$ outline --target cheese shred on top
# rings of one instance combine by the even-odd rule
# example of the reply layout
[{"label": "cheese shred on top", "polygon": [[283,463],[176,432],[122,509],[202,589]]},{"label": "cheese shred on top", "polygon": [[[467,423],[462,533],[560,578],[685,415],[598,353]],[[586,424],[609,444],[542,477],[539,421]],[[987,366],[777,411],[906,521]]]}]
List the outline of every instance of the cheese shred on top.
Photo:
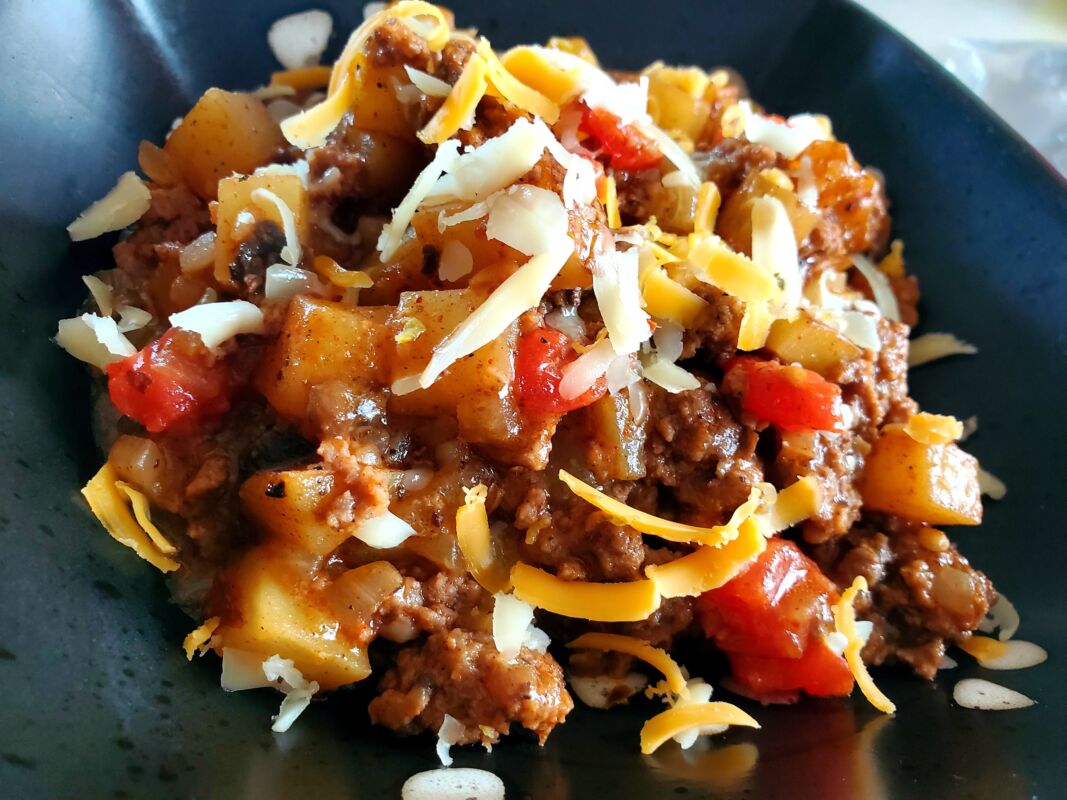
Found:
[{"label": "cheese shred on top", "polygon": [[216,616],[210,618],[188,634],[183,641],[183,647],[187,660],[191,660],[198,651],[202,655],[208,650],[207,645],[216,630],[220,626],[221,618]]},{"label": "cheese shred on top", "polygon": [[686,679],[680,667],[665,650],[653,646],[635,637],[617,634],[593,632],[584,634],[567,644],[568,649],[594,649],[621,652],[635,657],[658,669],[665,676],[669,690],[678,695],[687,694]]},{"label": "cheese shred on top", "polygon": [[520,562],[511,569],[511,581],[516,597],[534,606],[558,615],[600,622],[635,622],[645,620],[658,608],[660,599],[653,580],[642,580],[614,583],[597,583],[563,580],[533,566]]},{"label": "cheese shred on top", "polygon": [[861,657],[863,643],[858,632],[853,603],[858,593],[867,590],[866,580],[861,576],[857,576],[851,586],[843,592],[838,602],[832,606],[836,632],[844,636],[848,643],[844,652],[847,663],[861,691],[871,704],[884,713],[891,714],[895,713],[896,707],[891,700],[882,693],[874,683]]},{"label": "cheese shred on top", "polygon": [[484,484],[479,484],[470,489],[464,489],[465,501],[456,511],[456,531],[458,544],[471,574],[480,585],[491,593],[505,592],[508,588],[508,575],[503,563],[494,554],[488,519],[485,504],[488,490]]},{"label": "cheese shred on top", "polygon": [[643,754],[650,755],[669,739],[690,729],[718,725],[730,725],[757,728],[761,727],[757,721],[738,707],[724,702],[708,702],[696,704],[676,706],[653,717],[644,724],[641,731],[641,750]]}]

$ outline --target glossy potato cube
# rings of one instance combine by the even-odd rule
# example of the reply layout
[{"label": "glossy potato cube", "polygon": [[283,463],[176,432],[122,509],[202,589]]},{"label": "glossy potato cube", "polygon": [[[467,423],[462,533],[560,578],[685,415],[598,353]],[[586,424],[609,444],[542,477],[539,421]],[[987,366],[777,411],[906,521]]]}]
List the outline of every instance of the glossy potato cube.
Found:
[{"label": "glossy potato cube", "polygon": [[349,533],[329,526],[324,520],[324,511],[336,494],[333,474],[320,468],[308,468],[293,470],[268,470],[255,473],[241,486],[240,497],[245,514],[270,538],[319,556],[328,554],[349,537]]},{"label": "glossy potato cube", "polygon": [[860,357],[862,353],[860,348],[841,334],[828,326],[809,317],[801,316],[793,320],[779,320],[773,323],[764,346],[786,364],[796,363],[827,378],[831,378],[844,365]]}]

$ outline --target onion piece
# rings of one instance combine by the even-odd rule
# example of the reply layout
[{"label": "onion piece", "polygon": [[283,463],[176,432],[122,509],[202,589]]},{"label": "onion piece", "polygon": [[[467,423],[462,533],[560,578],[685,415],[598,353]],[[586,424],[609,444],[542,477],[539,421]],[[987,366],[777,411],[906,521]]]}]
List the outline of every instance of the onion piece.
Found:
[{"label": "onion piece", "polygon": [[413,527],[407,522],[388,511],[380,515],[364,520],[353,533],[354,537],[377,549],[387,549],[399,546],[411,536],[415,534]]},{"label": "onion piece", "polygon": [[80,214],[67,228],[71,240],[76,242],[94,238],[108,232],[124,229],[139,220],[149,208],[151,204],[151,193],[147,185],[132,170],[121,175],[115,185],[105,196],[93,203]]},{"label": "onion piece", "polygon": [[981,679],[966,679],[957,683],[953,691],[953,700],[962,707],[977,710],[998,711],[1026,708],[1035,705],[1036,701],[1020,693],[997,684]]},{"label": "onion piece", "polygon": [[572,306],[558,307],[544,316],[545,325],[566,335],[573,341],[580,341],[585,337],[586,333],[585,323],[579,315],[576,307]]},{"label": "onion piece", "polygon": [[505,787],[501,779],[493,773],[473,768],[443,768],[417,773],[406,780],[401,789],[401,800],[505,800]]},{"label": "onion piece", "polygon": [[853,255],[853,264],[861,273],[867,281],[871,288],[875,302],[882,316],[892,321],[900,322],[900,314],[898,302],[887,277],[873,262],[861,255]]},{"label": "onion piece", "polygon": [[604,709],[625,703],[634,695],[645,687],[648,682],[647,677],[639,673],[631,672],[621,679],[611,675],[589,676],[570,676],[569,681],[572,691],[585,705],[593,708]]},{"label": "onion piece", "polygon": [[1000,594],[997,601],[991,608],[979,626],[979,630],[986,633],[990,633],[999,628],[998,638],[1002,641],[1010,640],[1018,630],[1021,620],[1018,612],[1015,607],[1005,595]]},{"label": "onion piece", "polygon": [[267,38],[269,46],[276,59],[287,69],[295,69],[318,64],[331,35],[333,22],[329,13],[321,10],[309,10],[283,17],[274,22],[268,31]]},{"label": "onion piece", "polygon": [[295,295],[304,294],[325,295],[327,291],[325,286],[315,273],[296,267],[283,264],[273,264],[265,270],[264,290],[265,298],[269,301],[278,301],[287,300]]},{"label": "onion piece", "polygon": [[215,257],[216,232],[212,230],[204,233],[182,248],[179,259],[180,267],[183,273],[197,272],[213,266]]}]

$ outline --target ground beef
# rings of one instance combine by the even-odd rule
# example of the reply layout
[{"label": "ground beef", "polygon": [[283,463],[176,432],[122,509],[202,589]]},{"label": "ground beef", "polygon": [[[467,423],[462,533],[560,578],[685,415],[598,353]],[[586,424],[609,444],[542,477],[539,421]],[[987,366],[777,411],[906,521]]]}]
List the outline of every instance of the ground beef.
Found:
[{"label": "ground beef", "polygon": [[389,597],[378,610],[371,628],[379,632],[383,638],[396,642],[407,642],[424,633],[431,634],[444,632],[453,627],[461,616],[468,614],[479,604],[484,594],[480,586],[470,576],[450,576],[440,572],[423,581],[411,576],[406,577],[400,590]]},{"label": "ground beef", "polygon": [[475,51],[475,45],[471,40],[463,38],[452,38],[445,45],[440,55],[440,60],[434,70],[434,75],[445,82],[454,85],[458,80],[469,58]]},{"label": "ground beef", "polygon": [[212,228],[206,203],[184,185],[169,187],[153,185],[151,189],[151,204],[133,232],[114,246],[113,253],[117,268],[131,275],[146,276],[156,268],[160,257],[156,247],[163,245],[178,246],[187,244],[204,232]]},{"label": "ground beef", "polygon": [[977,627],[996,598],[991,582],[984,574],[974,569],[941,532],[897,520],[883,519],[881,525],[863,524],[839,539],[812,548],[811,554],[827,575],[843,587],[850,585],[856,576],[862,575],[871,587],[870,600],[858,603],[859,616],[875,623],[872,635],[863,652],[864,660],[871,664],[904,662],[918,674],[929,679],[936,673],[947,644],[967,638]]},{"label": "ground beef", "polygon": [[853,433],[833,434],[822,432],[790,432],[780,434],[780,443],[774,462],[775,481],[781,487],[787,486],[803,477],[812,476],[819,485],[821,501],[816,514],[802,525],[804,538],[810,542],[821,542],[846,533],[859,518],[862,500],[854,484],[864,465],[864,455],[869,449],[867,442]]},{"label": "ground beef", "polygon": [[744,307],[743,302],[727,294],[712,285],[700,282],[691,289],[709,303],[700,312],[691,325],[684,331],[682,359],[690,359],[698,354],[706,364],[710,364],[721,354],[733,354],[736,348]]},{"label": "ground beef", "polygon": [[395,666],[387,672],[380,685],[381,694],[370,703],[369,711],[372,721],[400,731],[438,730],[446,713],[465,725],[462,743],[482,741],[491,743],[507,733],[512,723],[518,723],[534,733],[543,744],[554,727],[562,722],[574,705],[565,687],[563,671],[550,655],[524,648],[513,662],[509,662],[497,651],[490,634],[456,629],[436,634],[399,652]]},{"label": "ground beef", "polygon": [[777,156],[773,149],[766,145],[754,144],[742,139],[734,138],[726,138],[709,151],[695,154],[693,159],[705,166],[707,179],[718,186],[724,202],[739,188],[747,176],[751,173],[775,167],[777,163]]},{"label": "ground beef", "polygon": [[369,61],[376,66],[389,67],[408,65],[426,72],[430,65],[430,51],[425,39],[414,32],[408,24],[396,18],[387,18],[374,29],[364,47]]},{"label": "ground beef", "polygon": [[286,244],[285,235],[280,226],[271,220],[256,222],[251,234],[238,246],[234,260],[229,266],[230,277],[239,288],[240,295],[245,298],[262,297],[266,268],[281,261],[281,252]]}]

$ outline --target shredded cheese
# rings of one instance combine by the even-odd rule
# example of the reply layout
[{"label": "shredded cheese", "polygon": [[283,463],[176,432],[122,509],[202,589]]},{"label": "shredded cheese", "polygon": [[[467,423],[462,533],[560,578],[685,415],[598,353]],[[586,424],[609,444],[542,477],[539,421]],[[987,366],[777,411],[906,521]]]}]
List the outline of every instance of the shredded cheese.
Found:
[{"label": "shredded cheese", "polygon": [[[290,144],[305,150],[322,146],[331,132],[335,129],[344,115],[352,105],[353,95],[351,80],[347,75],[336,89],[331,89],[326,99],[312,107],[285,119],[281,124],[282,133]],[[335,65],[333,76],[337,74]]]},{"label": "shredded cheese", "polygon": [[963,435],[963,427],[961,422],[954,417],[921,412],[911,417],[903,427],[904,432],[915,441],[926,445],[943,444],[957,440]]},{"label": "shredded cheese", "polygon": [[861,691],[871,704],[886,714],[894,714],[897,708],[875,685],[861,657],[861,652],[864,643],[860,637],[857,625],[853,603],[858,593],[867,590],[866,580],[861,576],[857,576],[851,586],[843,592],[838,602],[833,605],[832,609],[836,630],[848,640],[844,655],[855,680]]},{"label": "shredded cheese", "polygon": [[568,217],[560,198],[555,192],[539,187],[522,184],[513,186],[488,198],[487,203],[489,209],[485,232],[487,238],[497,240],[529,256],[572,247],[568,234]]},{"label": "shredded cheese", "polygon": [[315,272],[335,286],[346,289],[351,288],[360,289],[373,286],[373,281],[367,273],[357,270],[345,270],[333,258],[323,255],[317,255],[313,260],[313,267]]},{"label": "shredded cheese", "polygon": [[652,333],[648,315],[641,307],[641,294],[638,278],[638,250],[634,247],[624,252],[612,248],[595,259],[592,268],[592,279],[593,291],[610,340],[615,352],[621,355],[636,352],[642,343],[648,340]]},{"label": "shredded cheese", "polygon": [[712,182],[705,182],[700,185],[697,195],[697,201],[694,216],[694,232],[700,234],[711,234],[714,230],[718,212],[721,205],[722,196],[717,185]]},{"label": "shredded cheese", "polygon": [[748,304],[765,303],[777,300],[781,292],[774,275],[768,270],[742,254],[734,251],[716,236],[694,236],[686,259],[693,265],[695,276],[702,281],[710,284]]},{"label": "shredded cheese", "polygon": [[766,196],[753,199],[751,209],[751,243],[752,260],[777,277],[782,288],[783,300],[783,314],[788,315],[796,308],[802,297],[803,284],[796,240],[791,222],[783,204],[775,197]]},{"label": "shredded cheese", "polygon": [[115,487],[126,495],[130,502],[134,516],[138,524],[148,536],[156,548],[165,555],[174,555],[178,549],[168,541],[151,519],[150,508],[147,497],[142,493],[123,481],[115,481]]},{"label": "shredded cheese", "polygon": [[71,240],[76,242],[94,238],[108,232],[122,230],[140,219],[151,205],[151,193],[147,185],[134,172],[130,171],[123,174],[112,189],[102,198],[93,203],[80,214],[67,228]]},{"label": "shredded cheese", "polygon": [[99,278],[94,275],[83,275],[82,280],[92,297],[97,306],[99,312],[102,317],[110,317],[114,310],[113,291],[111,286]]},{"label": "shredded cheese", "polygon": [[116,485],[116,475],[110,463],[105,463],[81,491],[93,513],[113,538],[120,543],[133,550],[137,555],[163,572],[170,572],[179,569],[179,563],[159,551],[147,534],[139,525],[124,501]]},{"label": "shredded cheese", "polygon": [[487,77],[490,85],[497,94],[519,109],[542,119],[551,126],[559,119],[559,106],[541,93],[521,82],[505,68],[493,50],[488,40],[482,38],[477,45],[477,54],[484,59],[487,69]]},{"label": "shredded cheese", "polygon": [[598,583],[563,580],[531,565],[519,562],[511,570],[511,581],[515,596],[536,607],[558,615],[598,622],[636,622],[646,619],[658,608],[660,599],[653,581],[643,580],[615,583]]},{"label": "shredded cheese", "polygon": [[225,341],[235,336],[243,334],[258,334],[264,332],[264,319],[262,311],[252,303],[242,300],[199,304],[170,316],[169,321],[171,326],[199,334],[206,348],[215,351]]},{"label": "shredded cheese", "polygon": [[394,341],[398,344],[407,344],[416,340],[425,332],[426,328],[425,324],[415,317],[403,317],[399,320],[402,322],[401,327],[394,337]]},{"label": "shredded cheese", "polygon": [[709,308],[708,302],[684,286],[670,278],[665,270],[659,266],[653,265],[644,269],[640,274],[640,286],[645,309],[652,317],[672,322],[685,328],[692,327],[702,312]]},{"label": "shredded cheese", "polygon": [[302,259],[302,248],[297,231],[295,215],[287,203],[275,193],[267,189],[257,188],[252,191],[251,196],[252,201],[262,209],[269,210],[269,206],[273,206],[277,211],[281,220],[286,241],[286,245],[281,249],[280,254],[282,261],[291,266],[297,266]]},{"label": "shredded cheese", "polygon": [[861,255],[853,255],[853,264],[862,274],[871,288],[875,303],[882,315],[889,320],[899,322],[900,318],[899,304],[887,277],[873,262]]},{"label": "shredded cheese", "polygon": [[570,400],[580,396],[593,386],[597,380],[607,372],[616,358],[616,354],[609,340],[605,337],[596,342],[582,353],[578,358],[566,365],[563,369],[559,389],[560,396],[565,400]]},{"label": "shredded cheese", "polygon": [[983,468],[980,467],[978,473],[978,481],[981,494],[985,495],[994,500],[1001,500],[1007,495],[1007,488],[1005,483],[994,475]]},{"label": "shredded cheese", "polygon": [[742,115],[744,134],[749,141],[756,144],[765,144],[771,147],[789,159],[795,158],[813,142],[829,138],[827,131],[815,115],[805,114],[792,116],[786,122],[779,122],[754,111],[749,100],[741,100],[738,105]]},{"label": "shredded cheese", "polygon": [[739,329],[737,349],[741,351],[753,351],[763,347],[769,335],[771,326],[776,319],[770,311],[767,303],[757,301],[746,304]]},{"label": "shredded cheese", "polygon": [[614,176],[607,176],[604,181],[604,195],[602,201],[605,208],[606,215],[609,228],[616,229],[622,227],[621,218],[619,210],[616,182]]},{"label": "shredded cheese", "polygon": [[766,525],[768,534],[775,534],[787,529],[813,516],[819,508],[821,496],[818,484],[812,476],[805,476],[779,492],[763,519]]},{"label": "shredded cheese", "polygon": [[908,359],[908,367],[914,367],[954,355],[976,355],[978,351],[975,346],[959,339],[952,334],[931,332],[915,338],[909,342]]},{"label": "shredded cheese", "polygon": [[109,316],[102,317],[95,314],[87,313],[75,318],[60,320],[55,338],[55,343],[76,358],[103,370],[110,364],[137,353],[137,350],[122,333],[114,320]]},{"label": "shredded cheese", "polygon": [[202,656],[206,651],[208,643],[221,622],[221,618],[216,616],[208,619],[186,636],[183,642],[183,647],[187,660],[191,661],[198,650]]},{"label": "shredded cheese", "polygon": [[509,578],[506,567],[503,562],[494,551],[485,505],[488,489],[484,484],[479,484],[470,489],[464,489],[465,501],[456,511],[456,533],[458,545],[466,563],[469,572],[481,586],[491,593],[505,592],[508,588]]},{"label": "shredded cheese", "polygon": [[591,649],[621,652],[639,659],[659,670],[665,676],[669,690],[681,696],[687,693],[686,679],[680,667],[665,650],[653,646],[635,637],[617,634],[593,632],[584,634],[567,644],[568,649]]},{"label": "shredded cheese", "polygon": [[331,75],[331,68],[327,66],[305,66],[272,73],[270,83],[271,87],[288,87],[297,91],[316,89],[327,86]]},{"label": "shredded cheese", "polygon": [[669,541],[680,543],[695,543],[716,547],[737,538],[741,523],[757,512],[763,502],[764,491],[762,486],[753,489],[748,499],[734,511],[730,521],[724,525],[709,527],[694,526],[663,519],[633,508],[604,494],[564,470],[560,470],[559,477],[575,494],[601,510],[617,525],[627,525],[642,533],[654,535]]},{"label": "shredded cheese", "polygon": [[416,69],[408,65],[404,65],[404,69],[409,79],[416,88],[425,95],[429,97],[446,97],[451,93],[453,86],[421,70]]},{"label": "shredded cheese", "polygon": [[454,166],[458,158],[459,141],[449,140],[438,147],[433,159],[420,173],[407,194],[393,212],[391,220],[383,227],[377,243],[383,261],[390,259],[399,247],[417,209],[443,174]]},{"label": "shredded cheese", "polygon": [[650,755],[669,739],[693,728],[702,728],[713,725],[742,726],[756,728],[760,727],[757,721],[738,707],[724,702],[710,702],[688,705],[680,705],[660,713],[648,720],[641,729],[641,750],[644,755]]},{"label": "shredded cheese", "polygon": [[717,547],[704,545],[694,552],[661,565],[649,565],[645,571],[646,576],[654,582],[660,595],[665,598],[698,596],[704,592],[720,587],[739,574],[766,548],[766,539],[762,525],[757,518],[748,518],[740,525],[738,537]]},{"label": "shredded cheese", "polygon": [[440,144],[453,136],[473,119],[478,104],[487,91],[488,85],[488,66],[485,60],[477,54],[473,54],[468,60],[455,86],[451,88],[445,101],[423,129],[418,132],[418,138],[428,144]]},{"label": "shredded cheese", "polygon": [[699,380],[691,373],[660,356],[647,359],[642,359],[642,376],[669,392],[674,393],[698,389],[701,385]]}]

